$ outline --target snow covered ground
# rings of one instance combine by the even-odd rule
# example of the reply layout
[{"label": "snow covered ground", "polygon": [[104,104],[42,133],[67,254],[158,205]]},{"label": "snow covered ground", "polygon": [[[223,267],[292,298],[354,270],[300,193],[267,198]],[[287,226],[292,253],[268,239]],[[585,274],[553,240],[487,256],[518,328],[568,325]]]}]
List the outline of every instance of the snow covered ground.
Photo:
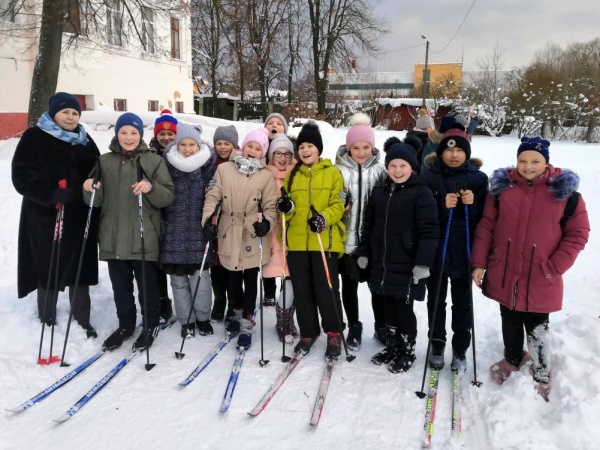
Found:
[{"label": "snow covered ground", "polygon": [[[253,419],[247,415],[282,368],[281,349],[274,330],[274,308],[265,308],[265,357],[271,363],[261,368],[259,333],[248,353],[229,412],[221,416],[219,408],[236,352],[231,343],[197,379],[185,389],[177,386],[223,335],[222,324],[215,324],[216,335],[186,341],[183,360],[173,357],[180,345],[179,324],[162,333],[150,353],[156,367],[148,373],[144,368],[145,356],[135,360],[65,425],[50,421],[60,416],[128,353],[130,342],[100,360],[86,372],[36,406],[20,414],[0,411],[0,448],[170,448],[192,449],[269,448],[276,445],[285,449],[390,448],[419,448],[424,437],[423,424],[425,402],[414,394],[420,389],[427,341],[426,304],[416,304],[419,328],[416,365],[406,374],[394,374],[369,362],[380,347],[372,338],[373,321],[368,288],[360,286],[361,318],[365,326],[364,343],[354,362],[339,361],[335,369],[319,427],[311,429],[309,419],[324,365],[325,337],[321,337],[261,415]],[[469,352],[469,369],[463,381],[463,438],[451,438],[451,375],[448,367],[441,372],[433,448],[504,449],[596,449],[600,440],[600,382],[595,376],[600,365],[599,278],[596,272],[600,238],[595,225],[600,222],[597,194],[600,188],[600,145],[556,142],[550,147],[551,163],[577,171],[582,180],[580,188],[588,206],[592,228],[590,241],[573,268],[566,274],[564,310],[551,315],[552,353],[556,378],[549,404],[536,394],[527,367],[512,376],[501,388],[489,378],[488,368],[503,356],[498,305],[475,290],[475,326],[477,341],[477,380],[484,382],[480,389],[469,384],[473,377],[472,356]],[[17,234],[21,199],[10,182],[10,166],[17,140],[0,141],[0,201],[3,225],[0,237],[0,339],[0,408],[16,406],[68,373],[64,367],[36,365],[40,327],[36,317],[34,294],[23,300],[16,299]],[[100,336],[90,341],[76,324],[71,330],[66,360],[77,364],[98,351],[104,338],[118,325],[106,265],[101,263],[101,283],[92,289],[92,322]],[[514,164],[518,141],[514,138],[474,138],[472,155],[482,158],[488,175],[495,168]],[[85,113],[82,120],[102,151],[106,151],[114,131],[105,125],[113,123],[119,113]],[[322,124],[326,157],[334,157],[336,148],[345,141],[345,131]],[[60,295],[54,354],[61,354],[68,312],[66,294]],[[205,140],[211,141],[215,127],[229,121],[185,115],[184,119],[203,124]],[[386,138],[397,132],[376,131],[376,144],[381,149]],[[241,137],[258,125],[235,122]],[[155,116],[148,112],[142,115],[149,126]],[[148,128],[145,134],[147,142],[153,132]],[[449,345],[446,352],[447,363],[451,357]]]}]

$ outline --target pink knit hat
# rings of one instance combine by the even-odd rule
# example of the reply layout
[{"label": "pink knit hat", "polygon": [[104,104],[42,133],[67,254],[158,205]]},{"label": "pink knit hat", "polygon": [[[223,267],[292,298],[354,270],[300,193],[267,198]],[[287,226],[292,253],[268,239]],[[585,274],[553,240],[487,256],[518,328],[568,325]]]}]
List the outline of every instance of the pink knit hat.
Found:
[{"label": "pink knit hat", "polygon": [[347,133],[346,138],[346,146],[348,151],[352,145],[357,142],[362,141],[369,143],[373,149],[375,146],[375,138],[374,133],[370,125],[371,121],[370,117],[363,112],[356,113],[351,119],[350,122],[351,127]]},{"label": "pink knit hat", "polygon": [[255,142],[259,144],[262,148],[262,158],[266,157],[269,147],[268,131],[265,127],[261,127],[254,130],[247,134],[243,142],[241,147],[242,151],[246,145],[250,142]]}]

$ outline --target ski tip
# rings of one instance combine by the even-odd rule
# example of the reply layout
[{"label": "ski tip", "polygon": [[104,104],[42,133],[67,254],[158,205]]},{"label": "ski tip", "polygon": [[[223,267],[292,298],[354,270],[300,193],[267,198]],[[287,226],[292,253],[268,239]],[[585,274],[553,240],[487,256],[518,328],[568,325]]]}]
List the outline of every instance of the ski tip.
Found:
[{"label": "ski tip", "polygon": [[175,352],[175,355],[176,359],[180,360],[184,358],[185,354],[180,352]]},{"label": "ski tip", "polygon": [[270,361],[271,360],[266,360],[263,359],[259,360],[259,363],[261,367],[265,367]]},{"label": "ski tip", "polygon": [[418,397],[422,399],[426,397],[426,393],[422,391],[416,391],[415,393],[417,396]]},{"label": "ski tip", "polygon": [[58,423],[63,423],[67,421],[71,416],[67,415],[69,414],[65,414],[60,417],[52,420],[53,422]]},{"label": "ski tip", "polygon": [[157,364],[145,364],[145,368],[147,372],[148,371],[152,370],[155,366]]},{"label": "ski tip", "polygon": [[24,411],[24,409],[20,407],[14,407],[12,408],[5,408],[4,410],[8,412],[14,413],[18,413]]}]

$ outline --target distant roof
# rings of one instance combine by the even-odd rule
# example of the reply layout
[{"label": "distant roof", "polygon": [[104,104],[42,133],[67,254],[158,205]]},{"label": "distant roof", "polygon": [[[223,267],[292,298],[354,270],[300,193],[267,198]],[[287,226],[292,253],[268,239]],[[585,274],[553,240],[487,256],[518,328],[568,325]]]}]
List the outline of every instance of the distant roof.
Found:
[{"label": "distant roof", "polygon": [[371,89],[412,89],[414,86],[414,73],[410,72],[380,72],[376,73],[332,73],[328,75],[330,90],[348,90]]},{"label": "distant roof", "polygon": [[[415,106],[421,106],[423,102],[423,98],[377,98],[377,103],[384,106],[389,105],[393,107],[397,107],[402,105]],[[440,100],[426,99],[425,103],[427,108],[430,109],[434,108],[437,103],[437,106],[444,105],[449,105],[453,103],[453,100]]]}]

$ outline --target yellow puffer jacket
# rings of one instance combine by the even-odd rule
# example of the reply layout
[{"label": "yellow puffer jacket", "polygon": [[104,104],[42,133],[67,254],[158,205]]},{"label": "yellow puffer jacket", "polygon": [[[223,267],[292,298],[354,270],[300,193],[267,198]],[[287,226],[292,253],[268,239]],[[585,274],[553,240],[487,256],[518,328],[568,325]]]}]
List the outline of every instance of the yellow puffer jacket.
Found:
[{"label": "yellow puffer jacket", "polygon": [[[286,215],[287,233],[287,245],[288,251],[320,251],[317,235],[311,231],[307,222],[313,214],[310,208],[313,205],[317,212],[323,215],[326,221],[326,227],[321,235],[325,251],[337,252],[341,255],[344,251],[344,244],[346,237],[346,228],[341,220],[344,213],[344,204],[339,195],[344,188],[342,176],[338,168],[334,167],[329,159],[321,159],[310,168],[300,162],[298,169],[285,177],[284,185],[295,206],[291,213]],[[289,182],[292,175],[293,177],[291,187]]]}]

